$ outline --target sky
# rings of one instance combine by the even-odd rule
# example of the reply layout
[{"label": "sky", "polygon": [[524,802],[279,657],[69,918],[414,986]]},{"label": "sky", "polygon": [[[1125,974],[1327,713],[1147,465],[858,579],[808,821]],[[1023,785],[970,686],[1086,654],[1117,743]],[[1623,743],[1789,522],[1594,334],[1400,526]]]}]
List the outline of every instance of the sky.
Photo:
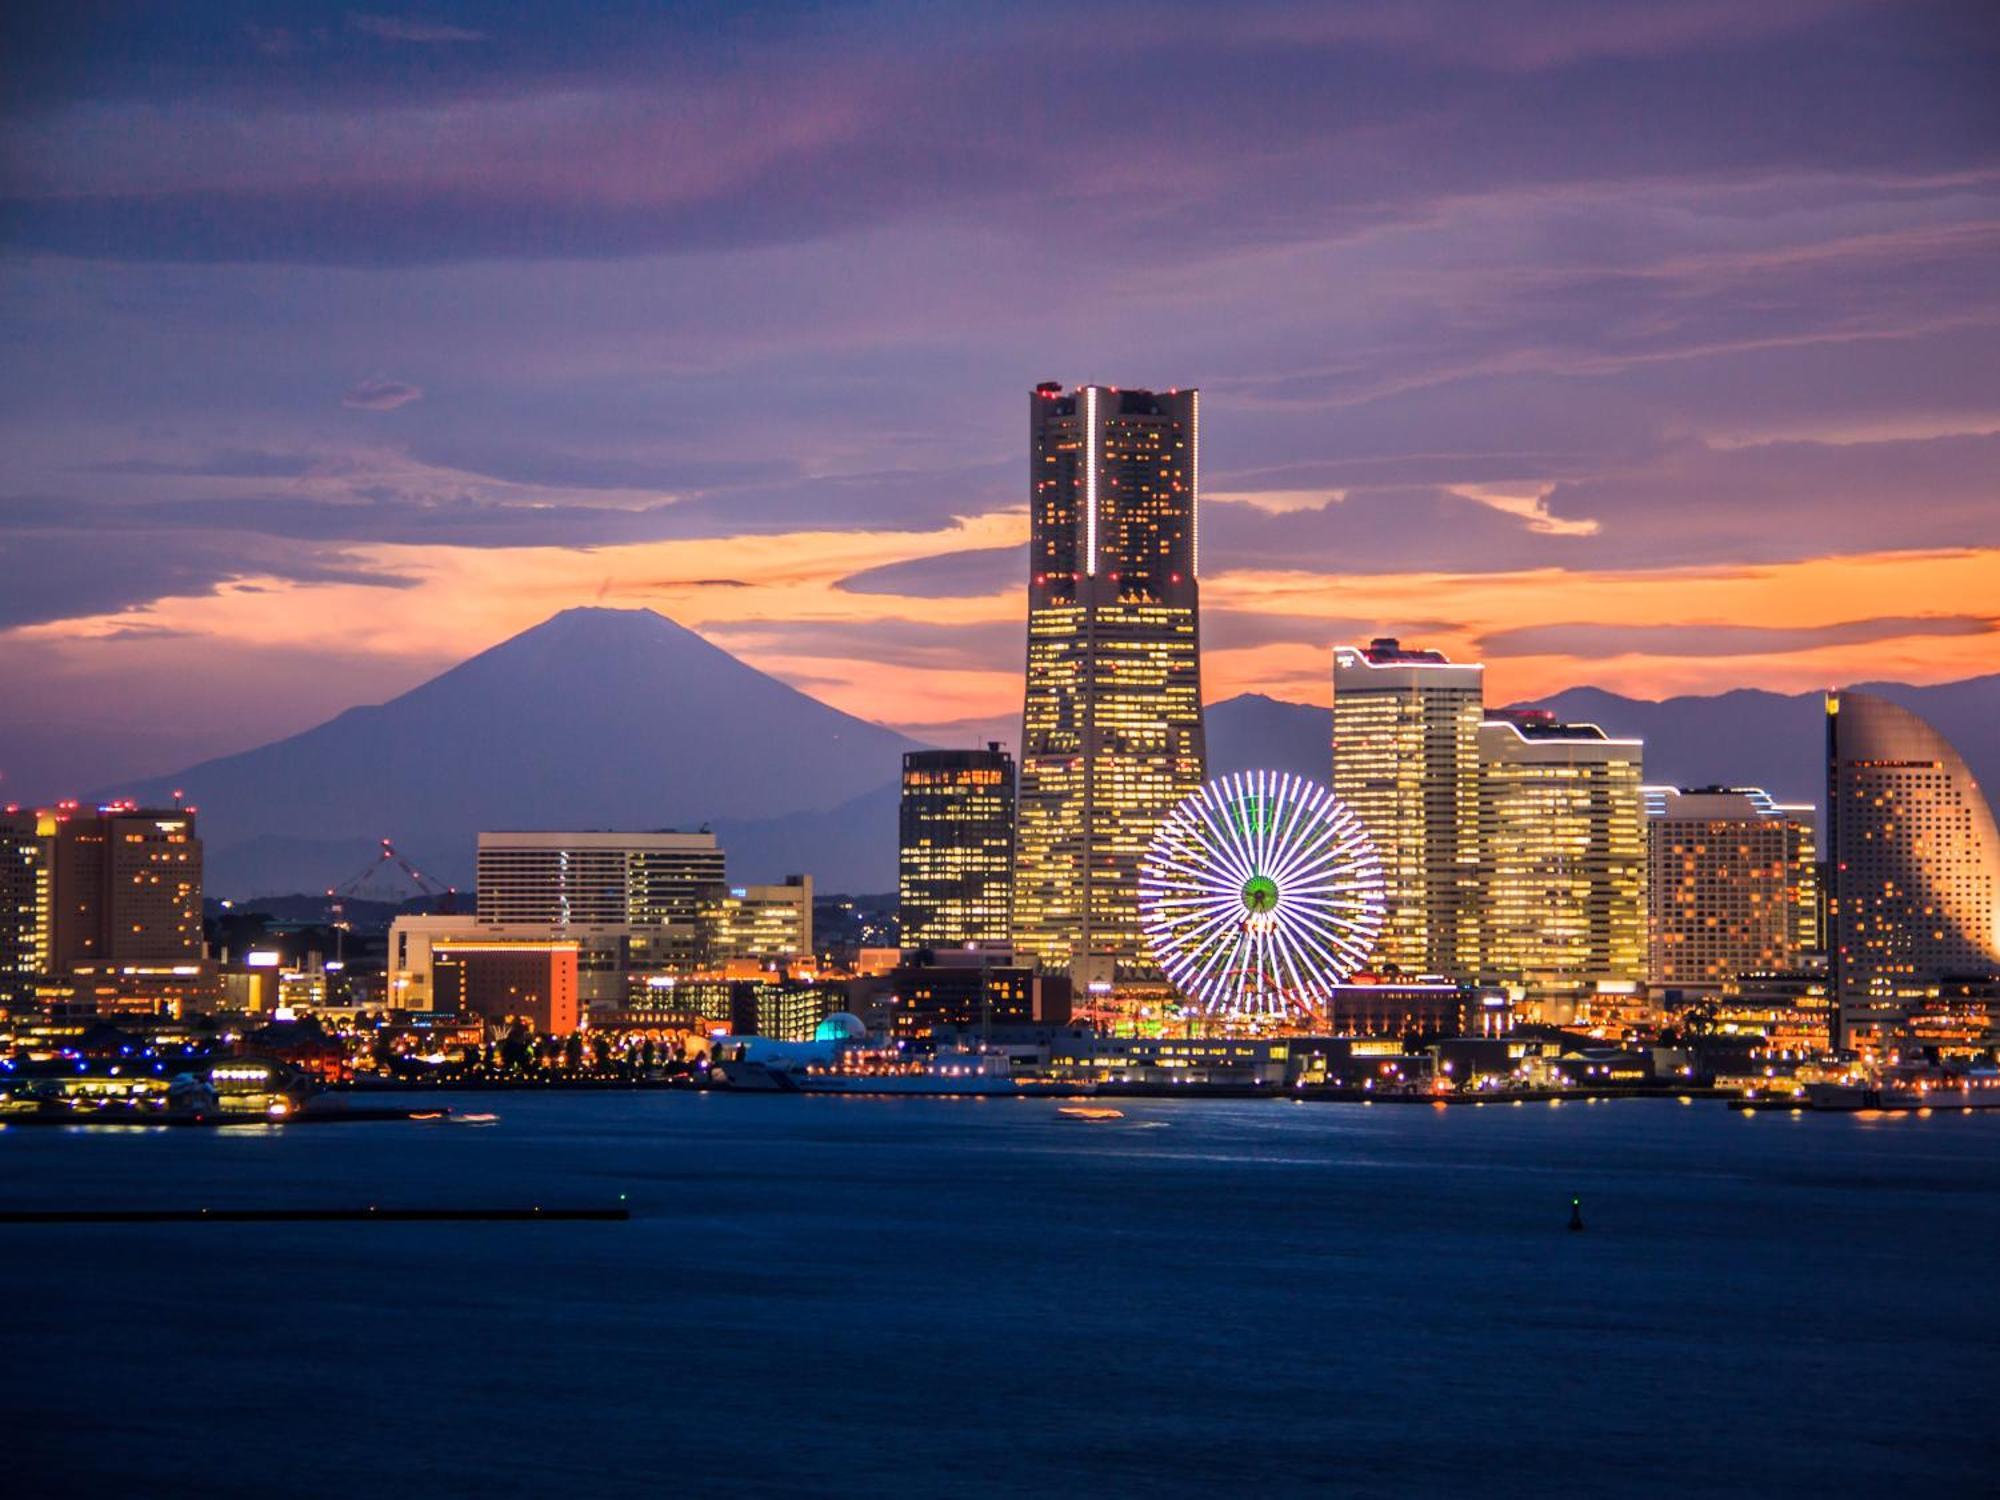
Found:
[{"label": "sky", "polygon": [[85,6],[17,0],[0,14],[0,554],[0,792],[52,796],[48,780],[160,772],[380,701],[568,605],[651,606],[841,709],[946,739],[1019,712],[1029,391],[1040,380],[1202,388],[1205,692],[1327,701],[1331,644],[1386,633],[1485,661],[1499,702],[1589,683],[1644,697],[1885,678],[1934,683],[2000,668],[2000,12],[1983,0],[1360,0],[1347,4],[539,4]]}]

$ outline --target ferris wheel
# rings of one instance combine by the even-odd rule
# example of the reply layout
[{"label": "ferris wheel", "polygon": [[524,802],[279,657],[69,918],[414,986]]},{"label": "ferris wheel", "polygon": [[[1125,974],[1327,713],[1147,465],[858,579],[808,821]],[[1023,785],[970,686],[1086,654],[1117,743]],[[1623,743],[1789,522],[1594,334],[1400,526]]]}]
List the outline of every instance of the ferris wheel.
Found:
[{"label": "ferris wheel", "polygon": [[1185,997],[1211,1016],[1275,1018],[1323,1006],[1332,989],[1366,966],[1385,917],[1384,882],[1377,850],[1356,815],[1325,787],[1291,773],[1239,772],[1206,784],[1167,815],[1139,870],[1141,921],[1153,959]]}]

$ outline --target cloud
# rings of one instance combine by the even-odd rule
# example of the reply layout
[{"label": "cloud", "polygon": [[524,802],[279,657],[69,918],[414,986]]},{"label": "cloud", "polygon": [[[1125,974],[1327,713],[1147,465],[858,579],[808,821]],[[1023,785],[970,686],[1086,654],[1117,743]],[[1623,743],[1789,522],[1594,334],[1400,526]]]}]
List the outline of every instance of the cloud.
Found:
[{"label": "cloud", "polygon": [[1714,560],[1763,561],[1852,552],[2000,545],[2000,436],[1999,432],[1953,435],[1915,441],[1777,442],[1722,448],[1691,441],[1666,449],[1645,466],[1556,484],[1543,504],[1560,519],[1597,522],[1601,534],[1582,545],[1582,556],[1595,562],[1661,566]]},{"label": "cloud", "polygon": [[341,583],[390,588],[410,587],[412,578],[367,566],[339,549],[300,548],[227,533],[121,530],[92,535],[87,544],[67,531],[0,532],[0,573],[9,583],[0,593],[0,630],[131,610],[170,596],[201,596],[242,579],[267,576],[303,583]]},{"label": "cloud", "polygon": [[1463,627],[1436,620],[1330,617],[1273,611],[1222,608],[1204,607],[1201,619],[1202,644],[1205,650],[1242,650],[1284,645],[1301,645],[1324,651],[1337,644],[1363,642],[1385,634],[1400,635],[1414,643],[1425,637],[1458,633]]},{"label": "cloud", "polygon": [[135,458],[82,466],[75,472],[146,477],[169,477],[275,479],[303,477],[321,466],[322,461],[303,454],[234,449],[215,451],[202,460],[186,461]]},{"label": "cloud", "polygon": [[1493,632],[1481,637],[1480,648],[1491,657],[1555,655],[1596,659],[1630,655],[1723,657],[1781,655],[1913,637],[1983,635],[2000,630],[2000,619],[1954,615],[1870,618],[1819,626],[1757,626],[1725,623],[1695,624],[1622,625],[1568,623],[1518,627]]},{"label": "cloud", "polygon": [[1209,502],[1204,515],[1204,571],[1317,568],[1350,573],[1501,572],[1546,568],[1637,569],[1785,561],[1844,554],[2000,546],[2000,433],[1868,442],[1782,442],[1723,447],[1688,440],[1638,454],[1593,476],[1558,480],[1534,504],[1504,503],[1461,489],[1415,486],[1352,490],[1321,505],[1273,512],[1250,503]]},{"label": "cloud", "polygon": [[836,581],[835,587],[849,593],[926,598],[984,597],[1013,588],[1025,588],[1027,580],[1028,547],[1024,545],[975,549],[943,553],[870,568]]},{"label": "cloud", "polygon": [[938,671],[1003,671],[1016,666],[1025,648],[1025,623],[1011,620],[953,624],[897,619],[873,620],[753,621],[703,622],[700,632],[728,650],[807,658],[857,659],[875,666]]},{"label": "cloud", "polygon": [[376,411],[390,411],[421,400],[425,393],[419,386],[380,377],[371,377],[358,382],[343,394],[341,404],[349,408]]},{"label": "cloud", "polygon": [[[16,245],[89,257],[381,265],[512,257],[620,256],[822,241],[867,225],[965,223],[1030,246],[1057,238],[1133,265],[1429,222],[1447,203],[1504,190],[1535,196],[1565,183],[1769,176],[1837,160],[1862,169],[1976,164],[1990,143],[1993,40],[1937,5],[1648,3],[1617,5],[1348,7],[1328,22],[1303,6],[1264,6],[1243,17],[1155,6],[1069,19],[1059,48],[1038,12],[994,13],[977,27],[919,24],[888,6],[861,6],[776,26],[753,10],[691,24],[671,6],[606,25],[519,13],[486,46],[428,46],[421,71],[389,48],[331,48],[326,68],[271,68],[269,57],[202,46],[204,27],[154,18],[55,25],[16,67],[38,80],[4,209]],[[459,25],[356,14],[351,29],[375,41],[467,42],[482,35]],[[99,73],[73,65],[77,52],[106,59]],[[148,74],[115,54],[156,62]]]},{"label": "cloud", "polygon": [[349,12],[348,24],[356,30],[381,40],[419,44],[453,44],[481,42],[487,40],[486,33],[457,26],[414,19]]}]

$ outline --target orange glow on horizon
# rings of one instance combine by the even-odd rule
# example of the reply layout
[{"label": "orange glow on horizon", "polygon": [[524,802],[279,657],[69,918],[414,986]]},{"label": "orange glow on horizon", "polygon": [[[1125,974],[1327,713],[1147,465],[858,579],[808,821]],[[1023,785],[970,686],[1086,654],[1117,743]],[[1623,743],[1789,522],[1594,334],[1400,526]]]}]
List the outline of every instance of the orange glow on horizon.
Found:
[{"label": "orange glow on horizon", "polygon": [[[367,667],[382,689],[352,701],[377,701],[578,603],[653,608],[841,709],[882,723],[916,725],[1019,713],[1021,686],[1019,653],[992,646],[1025,620],[1025,589],[978,597],[921,598],[842,591],[838,580],[883,564],[1019,542],[1026,518],[1009,510],[967,518],[937,532],[817,532],[595,548],[368,547],[354,553],[362,567],[409,580],[404,588],[259,579],[113,614],[6,632],[0,643],[34,647],[81,682],[105,661],[267,660],[338,653]],[[1354,622],[1489,665],[1489,700],[1499,704],[1587,684],[1645,698],[1755,686],[1788,693],[1862,679],[1938,682],[2000,670],[2000,637],[1990,633],[1904,635],[1878,641],[1734,655],[1703,653],[1699,627],[1802,630],[1876,618],[1962,616],[1991,622],[2000,588],[2000,550],[1879,554],[1778,564],[1611,572],[1343,575],[1267,571],[1224,574],[1204,581],[1205,613],[1277,617],[1274,644],[1217,648],[1209,630],[1203,684],[1210,702],[1251,691],[1322,705],[1330,699],[1328,647],[1361,633]],[[1577,652],[1490,656],[1481,642],[1503,632],[1543,626],[1680,628],[1658,651],[1595,656]],[[865,650],[869,628],[896,629],[905,641],[935,629],[937,645],[885,665]],[[812,626],[835,627],[823,649],[812,639]],[[978,628],[979,648],[954,637]],[[1443,631],[1418,628],[1421,621],[1450,621]]]}]

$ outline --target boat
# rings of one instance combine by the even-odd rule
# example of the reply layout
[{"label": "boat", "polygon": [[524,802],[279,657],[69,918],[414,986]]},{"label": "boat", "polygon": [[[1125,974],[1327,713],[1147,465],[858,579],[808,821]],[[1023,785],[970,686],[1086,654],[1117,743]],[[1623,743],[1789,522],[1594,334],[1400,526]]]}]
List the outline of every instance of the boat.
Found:
[{"label": "boat", "polygon": [[1041,1085],[1013,1077],[1011,1061],[1005,1054],[946,1051],[928,1059],[879,1061],[865,1054],[841,1061],[846,1065],[805,1070],[796,1077],[798,1091],[813,1093],[920,1095],[929,1096],[1006,1096],[1031,1091]]}]

